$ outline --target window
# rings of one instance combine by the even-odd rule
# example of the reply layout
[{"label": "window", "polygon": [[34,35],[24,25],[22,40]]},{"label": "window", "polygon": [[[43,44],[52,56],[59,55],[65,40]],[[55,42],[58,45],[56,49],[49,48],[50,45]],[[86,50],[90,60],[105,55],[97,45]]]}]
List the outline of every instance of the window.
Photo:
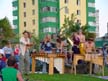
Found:
[{"label": "window", "polygon": [[24,1],[23,6],[25,9],[26,7],[26,3]]},{"label": "window", "polygon": [[57,8],[55,7],[50,7],[46,6],[48,7],[43,7],[42,10],[42,12],[47,12],[48,11],[53,12],[57,12]]},{"label": "window", "polygon": [[26,17],[26,12],[24,12],[24,17]]},{"label": "window", "polygon": [[68,14],[69,12],[69,10],[66,6],[65,8],[65,13]]},{"label": "window", "polygon": [[64,3],[68,3],[68,0],[64,0]]},{"label": "window", "polygon": [[32,0],[32,5],[35,5],[35,0]]},{"label": "window", "polygon": [[81,0],[77,0],[77,5],[80,5],[81,2],[79,1]]},{"label": "window", "polygon": [[24,27],[26,27],[26,22],[24,22]]},{"label": "window", "polygon": [[44,33],[49,33],[47,32],[51,33],[49,32],[53,33],[56,33],[56,27],[45,27],[43,30]]},{"label": "window", "polygon": [[35,15],[35,9],[32,10],[32,15]]},{"label": "window", "polygon": [[81,20],[78,19],[77,22],[80,26],[81,24]]},{"label": "window", "polygon": [[33,25],[35,25],[35,19],[33,19],[32,22]]},{"label": "window", "polygon": [[81,14],[80,11],[81,10],[77,10],[77,15],[80,15]]},{"label": "window", "polygon": [[42,18],[42,20],[43,24],[45,22],[57,22],[57,21],[56,17],[46,17]]}]

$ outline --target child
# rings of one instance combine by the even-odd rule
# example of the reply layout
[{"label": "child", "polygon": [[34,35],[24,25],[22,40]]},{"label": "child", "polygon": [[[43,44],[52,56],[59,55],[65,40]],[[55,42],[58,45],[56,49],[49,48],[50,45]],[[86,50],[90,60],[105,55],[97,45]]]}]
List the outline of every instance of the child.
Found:
[{"label": "child", "polygon": [[0,81],[2,81],[1,69],[2,70],[5,66],[6,68],[6,58],[4,56],[4,52],[1,48],[0,51]]},{"label": "child", "polygon": [[6,58],[4,56],[4,52],[1,48],[0,50],[0,72],[1,70],[1,69],[5,67],[6,65]]},{"label": "child", "polygon": [[17,43],[14,49],[14,55],[16,59],[17,62],[19,62],[20,54],[20,49],[18,44]]}]

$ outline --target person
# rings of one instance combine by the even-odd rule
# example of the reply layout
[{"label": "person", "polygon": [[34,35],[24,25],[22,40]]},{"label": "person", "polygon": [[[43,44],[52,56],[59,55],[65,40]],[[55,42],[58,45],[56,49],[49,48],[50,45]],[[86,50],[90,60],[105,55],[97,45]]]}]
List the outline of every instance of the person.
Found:
[{"label": "person", "polygon": [[11,44],[11,42],[9,41],[5,44],[7,45],[3,47],[4,52],[5,54],[5,56],[8,60],[9,57],[13,55],[13,50]]},{"label": "person", "polygon": [[18,63],[20,59],[20,49],[19,44],[16,44],[14,50],[14,55],[17,61]]},{"label": "person", "polygon": [[4,52],[1,48],[0,50],[0,72],[5,66],[6,68],[6,59],[4,55]]},{"label": "person", "polygon": [[78,36],[80,40],[79,46],[80,54],[84,55],[85,53],[85,35],[83,34],[81,28],[78,33]]},{"label": "person", "polygon": [[2,69],[1,74],[2,72],[3,81],[24,81],[21,74],[18,70],[14,68],[15,63],[16,65],[16,60],[14,56],[10,56],[7,61],[7,63],[8,67]]},{"label": "person", "polygon": [[102,48],[103,55],[104,59],[104,63],[107,67],[108,63],[107,60],[108,56],[107,49],[108,44],[104,44]]},{"label": "person", "polygon": [[28,74],[30,70],[30,55],[29,50],[31,43],[30,45],[29,33],[26,31],[23,32],[23,37],[20,38],[20,48],[21,52],[20,57],[21,57],[20,62],[20,71],[25,74]]},{"label": "person", "polygon": [[73,44],[72,48],[73,54],[80,54],[79,47],[80,40],[77,33],[78,32],[74,32],[72,39],[73,40]]},{"label": "person", "polygon": [[51,36],[50,35],[46,35],[45,39],[44,40],[44,49],[45,53],[50,54],[52,53],[52,49]]},{"label": "person", "polygon": [[86,52],[88,54],[93,54],[91,53],[95,52],[95,46],[94,42],[92,38],[89,38],[85,44]]},{"label": "person", "polygon": [[56,52],[56,45],[57,35],[56,34],[52,34],[51,37],[52,50],[55,54]]}]

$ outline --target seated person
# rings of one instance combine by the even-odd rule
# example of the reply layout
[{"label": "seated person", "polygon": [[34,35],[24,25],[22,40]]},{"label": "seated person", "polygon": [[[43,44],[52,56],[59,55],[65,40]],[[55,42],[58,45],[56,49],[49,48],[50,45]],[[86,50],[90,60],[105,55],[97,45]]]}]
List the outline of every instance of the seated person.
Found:
[{"label": "seated person", "polygon": [[2,68],[3,69],[5,66],[6,68],[6,58],[4,56],[4,52],[1,48],[0,51],[0,72]]},{"label": "seated person", "polygon": [[86,52],[86,53],[90,54],[94,52],[95,52],[95,46],[94,42],[92,38],[90,38],[90,40],[89,38],[85,44]]},{"label": "seated person", "polygon": [[7,61],[7,63],[8,67],[4,68],[3,68],[1,72],[2,72],[3,81],[24,81],[21,74],[18,70],[14,68],[15,63],[16,65],[16,61],[15,57],[11,56],[10,56]]}]

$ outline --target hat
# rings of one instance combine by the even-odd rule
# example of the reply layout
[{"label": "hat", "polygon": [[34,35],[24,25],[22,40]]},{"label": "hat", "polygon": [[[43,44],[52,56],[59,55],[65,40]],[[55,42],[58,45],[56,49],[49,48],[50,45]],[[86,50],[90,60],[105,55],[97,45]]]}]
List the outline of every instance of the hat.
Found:
[{"label": "hat", "polygon": [[0,49],[0,54],[3,54],[4,56],[4,50]]}]

